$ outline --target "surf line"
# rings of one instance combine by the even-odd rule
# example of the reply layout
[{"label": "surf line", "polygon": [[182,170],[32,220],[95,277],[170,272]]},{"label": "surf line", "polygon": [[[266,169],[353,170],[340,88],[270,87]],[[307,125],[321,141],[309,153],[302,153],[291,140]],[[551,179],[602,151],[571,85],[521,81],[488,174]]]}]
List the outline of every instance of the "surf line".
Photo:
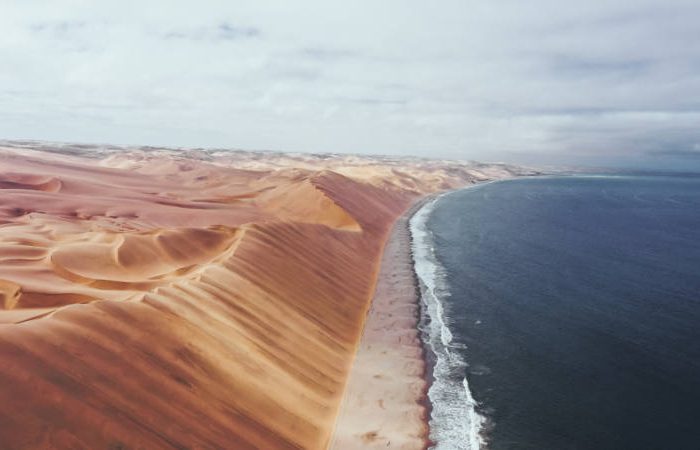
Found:
[{"label": "surf line", "polygon": [[456,191],[451,191],[440,195],[428,202],[412,216],[410,221],[411,243],[415,271],[421,294],[421,335],[425,346],[429,348],[434,359],[431,382],[428,392],[431,409],[429,424],[431,441],[435,450],[482,450],[486,444],[483,434],[486,418],[477,412],[477,404],[469,388],[468,380],[464,375],[467,364],[459,352],[455,351],[452,343],[453,335],[449,327],[449,306],[444,302],[450,295],[444,268],[436,257],[433,236],[428,226],[428,221],[435,207],[442,198]]}]

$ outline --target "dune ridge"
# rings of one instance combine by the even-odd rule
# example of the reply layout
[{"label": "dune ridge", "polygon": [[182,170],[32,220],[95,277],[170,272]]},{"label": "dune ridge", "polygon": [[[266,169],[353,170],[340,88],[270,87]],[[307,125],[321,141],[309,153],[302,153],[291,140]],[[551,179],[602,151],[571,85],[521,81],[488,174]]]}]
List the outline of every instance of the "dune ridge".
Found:
[{"label": "dune ridge", "polygon": [[[337,158],[297,157],[297,163],[277,154],[253,159],[250,155],[165,149],[128,149],[7,142],[0,146],[0,442],[3,449],[253,449],[326,449],[378,275],[383,245],[395,219],[418,197],[434,188],[435,170],[424,168],[423,178],[431,181],[407,190],[404,181],[385,177],[381,162],[368,158],[361,176],[357,165],[344,167]],[[478,179],[461,171],[461,184]],[[421,174],[419,165],[413,165],[411,178]]]}]

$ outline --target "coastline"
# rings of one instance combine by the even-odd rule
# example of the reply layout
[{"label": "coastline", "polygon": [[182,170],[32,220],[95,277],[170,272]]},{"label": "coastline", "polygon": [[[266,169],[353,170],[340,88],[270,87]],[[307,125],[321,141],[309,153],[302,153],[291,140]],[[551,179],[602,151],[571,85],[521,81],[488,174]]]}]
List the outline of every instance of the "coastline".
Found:
[{"label": "coastline", "polygon": [[[363,448],[392,448],[425,450],[437,444],[431,438],[430,424],[433,405],[429,391],[435,381],[433,372],[439,359],[428,326],[430,322],[441,323],[443,313],[433,310],[435,305],[424,304],[425,273],[419,273],[416,257],[424,262],[432,259],[416,254],[415,238],[412,222],[425,207],[443,197],[464,189],[475,189],[505,179],[493,179],[420,197],[395,221],[385,244],[376,286],[343,396],[328,449],[339,450]],[[481,448],[485,443],[483,432],[485,418],[475,410],[476,403],[465,379],[462,384],[469,417],[467,422],[474,425],[465,431],[470,448]],[[454,436],[449,436],[445,441],[450,442]],[[435,335],[443,336],[442,330]]]},{"label": "coastline", "polygon": [[[479,406],[473,396],[464,370],[468,365],[465,359],[457,353],[451,350],[453,337],[453,332],[450,328],[449,306],[444,302],[444,298],[450,296],[449,287],[444,280],[445,270],[435,254],[435,243],[426,224],[435,203],[444,197],[463,190],[473,190],[494,183],[513,179],[513,178],[490,180],[435,194],[432,198],[413,214],[409,224],[412,240],[412,253],[421,306],[421,313],[419,330],[424,349],[428,387],[426,395],[426,404],[430,406],[429,427],[429,438],[433,440],[434,449],[481,449],[487,445],[486,431],[489,426],[487,418],[478,410]],[[455,382],[459,378],[463,378],[461,383]]]},{"label": "coastline", "polygon": [[430,445],[429,434],[428,364],[419,328],[420,314],[420,290],[414,268],[410,222],[413,215],[436,196],[431,195],[420,198],[396,220],[386,241],[375,291],[366,318],[362,335],[350,373],[329,448],[333,450],[341,450],[361,448],[424,450]]}]

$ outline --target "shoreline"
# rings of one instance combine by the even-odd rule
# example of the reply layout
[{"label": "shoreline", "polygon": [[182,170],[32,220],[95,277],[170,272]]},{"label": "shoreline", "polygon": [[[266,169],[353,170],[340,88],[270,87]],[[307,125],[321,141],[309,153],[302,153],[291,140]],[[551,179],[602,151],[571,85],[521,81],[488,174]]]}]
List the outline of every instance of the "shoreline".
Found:
[{"label": "shoreline", "polygon": [[[428,386],[426,403],[430,405],[429,429],[430,437],[437,440],[433,445],[448,448],[463,448],[476,449],[485,448],[487,441],[485,433],[488,426],[488,420],[479,410],[479,406],[474,398],[466,376],[462,371],[469,365],[462,357],[449,351],[452,345],[453,333],[449,326],[449,317],[446,313],[443,293],[449,296],[449,289],[443,280],[445,269],[435,255],[433,235],[426,224],[435,202],[449,195],[465,190],[473,190],[490,184],[514,179],[514,178],[490,180],[435,194],[430,205],[424,204],[426,212],[422,208],[415,213],[410,221],[412,238],[419,244],[412,246],[415,272],[420,291],[421,309],[420,336],[424,346]],[[459,387],[452,381],[456,376],[463,377]]]},{"label": "shoreline", "polygon": [[437,201],[445,192],[428,195],[422,198],[411,207],[405,225],[408,231],[409,239],[408,243],[415,290],[415,302],[417,306],[417,317],[415,327],[416,327],[423,363],[423,378],[425,382],[425,388],[419,402],[423,406],[425,413],[424,419],[426,430],[424,450],[435,447],[436,443],[431,439],[430,432],[430,423],[433,406],[429,396],[429,389],[434,381],[433,372],[436,360],[426,338],[426,333],[425,329],[426,319],[429,320],[429,315],[423,300],[423,295],[421,285],[418,274],[416,271],[416,261],[414,247],[414,236],[411,227],[411,222],[415,215],[423,208],[430,203]]},{"label": "shoreline", "polygon": [[385,244],[375,291],[368,310],[363,330],[338,414],[329,449],[340,450],[361,448],[425,450],[432,444],[429,439],[430,401],[428,397],[429,379],[427,355],[419,327],[421,318],[420,289],[414,266],[410,221],[414,214],[436,196],[430,195],[418,199],[395,221]]},{"label": "shoreline", "polygon": [[[421,277],[417,271],[411,222],[415,215],[430,203],[450,194],[466,189],[473,189],[497,182],[516,178],[489,180],[423,196],[414,201],[404,213],[396,219],[385,243],[375,290],[367,314],[361,337],[338,412],[329,447],[330,450],[341,450],[363,448],[392,448],[425,450],[437,444],[431,440],[430,420],[434,406],[428,393],[435,380],[433,372],[437,363],[437,356],[430,342],[430,335],[425,326],[433,319],[424,302]],[[390,343],[392,335],[405,333],[411,336],[411,342],[405,341],[399,344],[412,349],[413,355],[407,356],[408,352],[382,353],[385,359],[392,359],[396,366],[389,373],[388,377],[399,375],[392,386],[377,387],[377,379],[385,377],[384,373],[370,375],[373,370],[386,369],[371,356],[373,346]],[[412,411],[420,411],[420,424],[403,416]],[[475,448],[485,444],[480,424]],[[394,400],[403,395],[393,407],[382,397],[388,395]],[[393,295],[394,299],[387,299],[386,290],[401,293]],[[386,319],[403,307],[393,321]],[[415,383],[421,384],[420,393],[416,393]],[[382,435],[382,430],[392,430],[392,433]],[[400,364],[407,359],[411,362],[406,365]],[[415,367],[419,367],[420,375],[416,375]],[[465,385],[466,393],[471,396],[469,388]],[[407,377],[411,385],[407,388]],[[378,413],[377,404],[382,408]]]}]

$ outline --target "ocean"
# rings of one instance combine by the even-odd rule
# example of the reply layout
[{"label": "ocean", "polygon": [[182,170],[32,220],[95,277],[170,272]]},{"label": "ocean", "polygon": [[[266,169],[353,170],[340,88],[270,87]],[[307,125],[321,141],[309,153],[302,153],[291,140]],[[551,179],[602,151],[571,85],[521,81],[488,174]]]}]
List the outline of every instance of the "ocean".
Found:
[{"label": "ocean", "polygon": [[431,407],[431,437],[437,450],[520,449],[700,450],[700,177],[642,176],[570,176],[517,179],[483,184],[446,194],[425,205],[411,220],[415,266],[422,291],[422,334],[432,366],[432,382],[429,392]]}]

